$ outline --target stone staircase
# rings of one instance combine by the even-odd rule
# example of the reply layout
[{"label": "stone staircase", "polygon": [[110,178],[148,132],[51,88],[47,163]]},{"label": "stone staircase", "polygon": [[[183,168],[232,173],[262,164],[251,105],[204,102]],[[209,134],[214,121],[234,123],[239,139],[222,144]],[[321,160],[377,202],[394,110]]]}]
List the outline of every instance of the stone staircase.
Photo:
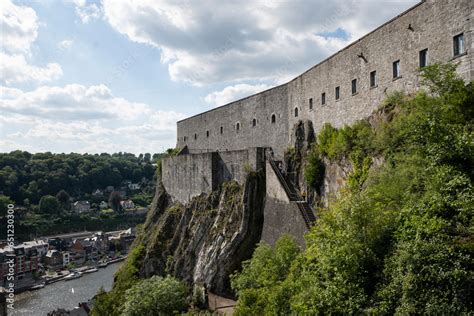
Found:
[{"label": "stone staircase", "polygon": [[295,202],[298,207],[305,223],[308,229],[315,223],[316,219],[314,212],[311,207],[300,195],[295,187],[282,173],[278,167],[277,163],[270,154],[267,154],[267,158],[271,167],[277,176],[287,195],[291,202]]}]

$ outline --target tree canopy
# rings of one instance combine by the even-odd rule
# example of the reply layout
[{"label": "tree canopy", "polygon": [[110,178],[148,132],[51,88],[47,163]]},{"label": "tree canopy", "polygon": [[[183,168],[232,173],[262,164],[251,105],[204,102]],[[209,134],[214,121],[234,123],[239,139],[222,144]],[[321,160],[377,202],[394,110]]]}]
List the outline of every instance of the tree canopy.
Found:
[{"label": "tree canopy", "polygon": [[[18,205],[23,205],[26,198],[32,204],[38,204],[42,196],[47,195],[56,196],[62,189],[72,196],[78,197],[98,189],[102,189],[108,186],[120,186],[122,181],[127,180],[134,182],[141,182],[143,178],[151,181],[155,174],[155,169],[150,158],[150,154],[145,154],[141,159],[132,154],[127,153],[107,154],[53,154],[48,152],[33,154],[23,151],[14,151],[9,153],[0,153],[0,187],[4,195],[8,196]],[[161,155],[153,155],[158,159]]]}]

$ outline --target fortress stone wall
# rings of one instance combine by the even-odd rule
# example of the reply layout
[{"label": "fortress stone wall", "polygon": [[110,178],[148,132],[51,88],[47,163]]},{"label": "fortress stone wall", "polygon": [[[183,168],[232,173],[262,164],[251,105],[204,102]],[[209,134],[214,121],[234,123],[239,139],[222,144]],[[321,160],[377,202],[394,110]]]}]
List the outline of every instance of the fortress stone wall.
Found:
[{"label": "fortress stone wall", "polygon": [[[316,133],[326,121],[335,126],[341,126],[369,116],[380,104],[388,93],[399,90],[407,92],[413,92],[419,89],[420,83],[419,77],[420,51],[427,49],[428,63],[454,61],[460,63],[458,70],[466,80],[474,80],[473,39],[474,17],[472,0],[427,0],[418,4],[312,68],[288,83],[177,122],[178,135],[177,146],[181,148],[187,146],[191,152],[240,150],[252,147],[271,147],[279,158],[290,145],[294,144],[293,127],[299,120],[312,120]],[[463,33],[466,53],[454,57],[453,46],[453,37]],[[393,64],[395,61],[399,61],[401,77],[393,78]],[[370,74],[376,72],[375,86],[370,87]],[[340,87],[340,98],[336,101],[335,94],[336,87]],[[356,78],[356,93],[352,93],[352,82]],[[322,93],[325,93],[325,105],[322,104]],[[272,115],[276,116],[272,124]],[[298,116],[294,115],[298,108]]]},{"label": "fortress stone wall", "polygon": [[[337,127],[368,117],[381,103],[387,95],[395,91],[415,92],[420,86],[419,70],[420,66],[420,51],[427,50],[428,64],[452,61],[461,63],[457,71],[467,80],[474,80],[473,61],[472,57],[474,29],[473,0],[432,0],[421,3],[378,28],[288,83],[288,113],[289,127],[301,120],[311,120],[316,133],[327,122]],[[463,33],[468,54],[454,56],[453,45],[453,37]],[[400,77],[394,78],[392,64],[399,60],[400,70]],[[370,74],[375,71],[376,77],[375,85],[371,87]],[[340,97],[336,101],[335,88],[340,86]],[[356,93],[352,92],[352,80],[356,80]],[[323,93],[325,94],[325,105],[322,101]],[[295,135],[289,135],[290,143]],[[310,98],[314,108],[310,109]],[[295,116],[296,107],[299,113]]]},{"label": "fortress stone wall", "polygon": [[218,189],[219,185],[226,181],[235,180],[240,184],[244,184],[248,171],[253,170],[259,170],[264,168],[264,148],[250,148],[245,150],[221,152],[212,152],[185,154],[166,158],[162,160],[162,182],[166,190],[173,200],[185,203],[194,197],[204,193],[210,193]]},{"label": "fortress stone wall", "polygon": [[[257,170],[265,167],[264,151],[269,148],[273,150],[276,160],[282,160],[285,150],[295,145],[295,125],[311,122],[316,134],[326,122],[339,127],[367,117],[380,106],[384,98],[393,91],[416,92],[420,87],[419,69],[424,55],[428,64],[451,61],[459,64],[458,71],[467,81],[474,80],[474,0],[427,0],[421,2],[320,63],[288,83],[177,122],[177,147],[184,149],[179,156],[163,159],[162,181],[168,193],[176,200],[184,203],[194,196],[215,190],[222,182],[234,179],[240,183],[244,181],[247,167]],[[266,200],[262,238],[272,244],[283,232],[292,234],[302,243],[305,226],[294,203],[285,200],[280,186],[267,169]],[[455,53],[454,44],[461,36],[464,48],[459,54]],[[336,101],[337,86],[339,90],[339,97]],[[394,62],[398,71],[394,74]]]},{"label": "fortress stone wall", "polygon": [[287,111],[288,107],[287,86],[283,85],[234,102],[228,105],[205,112],[181,121],[177,122],[178,134],[177,147],[182,148],[187,146],[190,152],[225,151],[240,150],[255,147],[272,147],[278,154],[282,154],[288,143],[288,126]]}]

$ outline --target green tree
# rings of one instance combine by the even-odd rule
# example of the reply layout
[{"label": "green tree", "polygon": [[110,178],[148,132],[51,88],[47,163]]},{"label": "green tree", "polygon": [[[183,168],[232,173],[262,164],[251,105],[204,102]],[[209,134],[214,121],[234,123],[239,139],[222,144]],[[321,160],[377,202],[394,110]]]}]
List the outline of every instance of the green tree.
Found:
[{"label": "green tree", "polygon": [[117,212],[121,211],[121,206],[120,201],[121,203],[122,198],[119,192],[115,191],[111,193],[109,197],[109,204],[115,212]]},{"label": "green tree", "polygon": [[307,159],[307,163],[305,166],[304,173],[305,179],[309,186],[315,188],[319,191],[320,187],[323,183],[325,168],[324,164],[322,160],[318,151],[318,147],[313,145],[308,155]]},{"label": "green tree", "polygon": [[57,193],[56,197],[60,204],[63,209],[69,210],[70,208],[70,195],[64,190],[62,190]]},{"label": "green tree", "polygon": [[148,163],[149,162],[151,161],[151,154],[149,153],[145,153],[144,156],[143,161]]},{"label": "green tree", "polygon": [[126,292],[126,300],[122,314],[125,316],[137,316],[148,315],[152,316],[157,315],[170,315],[185,311],[187,308],[187,298],[188,290],[185,284],[171,277],[162,278],[158,276],[154,276],[144,280],[135,285]]},{"label": "green tree", "polygon": [[296,258],[300,252],[300,248],[292,237],[286,235],[280,238],[273,249],[267,243],[260,243],[255,250],[251,260],[243,262],[242,267],[242,272],[231,275],[231,283],[232,287],[237,293],[239,297],[238,304],[235,313],[237,315],[284,315],[289,313],[289,303],[287,297],[290,292],[285,283],[283,282],[289,273],[291,264]]},{"label": "green tree", "polygon": [[0,195],[0,216],[3,217],[7,215],[8,207],[9,204],[13,204],[14,203],[9,197],[4,195]]},{"label": "green tree", "polygon": [[60,209],[60,204],[57,198],[53,196],[49,195],[45,195],[40,199],[39,206],[39,211],[44,214],[55,214],[59,213]]}]

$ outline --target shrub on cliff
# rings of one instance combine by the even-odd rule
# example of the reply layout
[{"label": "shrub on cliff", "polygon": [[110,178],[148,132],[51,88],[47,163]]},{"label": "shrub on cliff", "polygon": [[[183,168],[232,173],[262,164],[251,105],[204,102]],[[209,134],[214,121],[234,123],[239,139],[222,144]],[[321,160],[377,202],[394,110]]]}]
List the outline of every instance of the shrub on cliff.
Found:
[{"label": "shrub on cliff", "polygon": [[325,169],[324,164],[318,151],[318,146],[313,145],[307,157],[307,162],[305,166],[304,173],[305,179],[309,186],[314,188],[319,189],[323,183]]},{"label": "shrub on cliff", "polygon": [[[344,156],[357,163],[350,177],[352,190],[345,190],[338,201],[332,203],[329,209],[320,211],[317,223],[307,236],[307,249],[293,260],[284,280],[271,270],[266,271],[265,279],[278,281],[263,283],[240,283],[237,313],[252,311],[255,305],[264,314],[275,310],[274,296],[288,314],[349,314],[358,313],[381,314],[468,314],[474,311],[472,299],[474,284],[473,277],[474,237],[473,216],[474,194],[474,97],[471,84],[467,86],[455,75],[453,65],[434,65],[423,70],[423,77],[432,95],[421,92],[415,96],[409,97],[398,94],[386,103],[387,118],[372,129],[366,123],[340,129],[326,126],[318,138],[318,152],[331,160]],[[368,168],[371,158],[382,154],[386,163],[378,168]],[[261,260],[257,255],[248,265]],[[249,274],[245,267],[242,274]]]},{"label": "shrub on cliff", "polygon": [[160,315],[170,315],[177,314],[186,310],[188,305],[186,299],[188,290],[185,284],[171,277],[161,278],[163,277],[154,276],[138,283],[126,291],[125,302],[123,311],[121,315],[126,316],[138,316],[147,315],[151,316]]},{"label": "shrub on cliff", "polygon": [[254,252],[252,259],[244,262],[243,263],[242,273],[231,275],[231,287],[238,293],[239,297],[238,306],[235,315],[269,315],[278,314],[283,315],[287,313],[289,307],[286,288],[283,282],[288,275],[291,264],[300,252],[300,249],[293,238],[289,236],[283,236],[278,241],[273,250],[267,243],[260,243]]},{"label": "shrub on cliff", "polygon": [[106,316],[110,315],[112,316],[119,315],[123,309],[124,303],[125,292],[130,288],[139,282],[139,268],[142,262],[144,256],[145,248],[143,245],[137,245],[128,255],[127,259],[117,272],[115,275],[113,289],[109,292],[105,292],[102,288],[96,296],[96,300],[91,313],[92,316]]}]

